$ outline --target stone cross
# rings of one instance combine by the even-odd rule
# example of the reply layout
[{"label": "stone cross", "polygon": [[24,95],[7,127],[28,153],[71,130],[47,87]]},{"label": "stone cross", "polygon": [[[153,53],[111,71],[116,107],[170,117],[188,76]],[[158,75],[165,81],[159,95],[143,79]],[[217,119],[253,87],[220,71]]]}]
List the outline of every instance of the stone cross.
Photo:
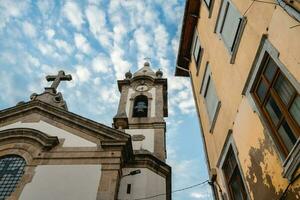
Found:
[{"label": "stone cross", "polygon": [[55,92],[57,88],[61,80],[62,81],[68,81],[72,80],[72,76],[69,74],[70,75],[65,75],[65,72],[64,71],[60,71],[59,70],[58,75],[48,75],[47,74],[46,79],[49,83],[49,81],[53,81],[53,82],[50,87],[52,89],[53,89]]},{"label": "stone cross", "polygon": [[144,60],[148,62],[152,61],[151,60],[151,58],[149,57],[145,57]]}]

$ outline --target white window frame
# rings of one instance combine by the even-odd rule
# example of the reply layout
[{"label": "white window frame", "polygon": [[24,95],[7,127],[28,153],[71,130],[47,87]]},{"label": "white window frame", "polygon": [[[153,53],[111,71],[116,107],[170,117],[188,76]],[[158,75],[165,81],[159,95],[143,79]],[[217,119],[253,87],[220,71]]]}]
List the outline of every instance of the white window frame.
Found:
[{"label": "white window frame", "polygon": [[219,10],[214,32],[218,34],[221,39],[223,40],[224,44],[230,55],[230,62],[232,65],[235,61],[236,56],[238,49],[247,20],[245,16],[240,15],[240,19],[239,24],[237,28],[237,30],[235,34],[232,46],[228,47],[222,34],[222,32],[224,27],[225,19],[226,21],[227,12],[229,8],[229,6],[240,13],[237,8],[232,2],[231,0],[222,0]]}]

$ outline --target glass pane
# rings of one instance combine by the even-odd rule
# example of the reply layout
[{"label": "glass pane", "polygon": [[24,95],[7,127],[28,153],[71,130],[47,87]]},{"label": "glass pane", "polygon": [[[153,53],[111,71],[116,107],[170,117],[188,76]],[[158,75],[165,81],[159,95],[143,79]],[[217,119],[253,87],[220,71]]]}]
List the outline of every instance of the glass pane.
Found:
[{"label": "glass pane", "polygon": [[278,131],[279,134],[284,144],[288,150],[289,151],[291,150],[295,143],[296,143],[297,139],[294,135],[291,129],[287,123],[288,122],[284,121],[283,122]]},{"label": "glass pane", "polygon": [[274,87],[278,94],[281,98],[283,102],[287,105],[289,102],[292,96],[295,92],[294,88],[293,87],[287,79],[286,79],[281,73],[276,81],[276,82]]},{"label": "glass pane", "polygon": [[273,79],[275,75],[277,69],[277,65],[276,64],[272,58],[270,58],[266,67],[264,74],[270,83],[271,82],[272,82]]},{"label": "glass pane", "polygon": [[275,126],[276,125],[277,125],[282,114],[279,108],[276,103],[272,97],[270,97],[265,107],[266,107],[267,112],[268,110],[269,115],[271,118]]},{"label": "glass pane", "polygon": [[244,187],[239,170],[240,169],[236,168],[234,173],[230,181],[230,186],[234,200],[243,200],[245,199],[244,196],[246,192],[245,191]]},{"label": "glass pane", "polygon": [[293,117],[300,127],[300,96],[297,96],[293,102],[291,108],[290,107],[290,112]]},{"label": "glass pane", "polygon": [[194,57],[197,64],[198,64],[199,60],[200,50],[200,42],[198,37],[196,37],[195,46],[194,52],[192,53],[194,53]]},{"label": "glass pane", "polygon": [[226,45],[229,50],[231,51],[233,44],[235,36],[237,33],[241,15],[240,14],[235,8],[232,4],[229,3],[228,9],[227,12],[224,17],[225,17],[224,21],[223,28],[221,31],[221,34]]},{"label": "glass pane", "polygon": [[5,199],[10,196],[10,195],[15,189],[20,179],[24,172],[25,162],[26,161],[22,158],[17,156],[6,156],[8,157],[4,157],[0,158],[0,199]]},{"label": "glass pane", "polygon": [[263,102],[265,95],[266,97],[267,89],[267,85],[261,80],[257,89],[257,95],[262,103],[262,100]]},{"label": "glass pane", "polygon": [[207,109],[210,121],[212,123],[213,120],[216,112],[219,100],[217,96],[213,81],[212,80],[210,77],[209,82],[207,88],[206,96],[205,97]]}]

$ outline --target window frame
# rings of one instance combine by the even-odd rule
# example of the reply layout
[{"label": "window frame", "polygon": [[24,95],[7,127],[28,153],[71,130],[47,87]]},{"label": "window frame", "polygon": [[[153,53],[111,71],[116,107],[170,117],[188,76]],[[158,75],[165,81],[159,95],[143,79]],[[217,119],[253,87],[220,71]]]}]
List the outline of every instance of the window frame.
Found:
[{"label": "window frame", "polygon": [[[6,154],[8,155],[0,156],[0,161],[8,158],[12,158],[16,159],[17,157],[18,161],[16,162],[20,162],[17,164],[20,165],[18,169],[17,173],[16,173],[18,176],[18,180],[14,180],[15,178],[11,179],[13,178],[8,179],[8,181],[6,181],[6,184],[10,184],[11,187],[13,183],[14,183],[14,187],[13,189],[10,187],[7,187],[7,186],[3,188],[7,188],[5,189],[11,192],[7,195],[9,196],[4,196],[5,198],[9,197],[18,189],[18,185],[22,182],[22,178],[23,178],[26,171],[27,163],[25,159],[21,156],[16,154]],[[3,194],[4,193],[5,195],[5,190],[1,190]],[[9,162],[8,167],[10,167],[12,163],[10,163]],[[16,164],[17,163],[13,163],[14,167]],[[9,190],[7,189],[10,188]],[[19,164],[23,164],[21,165]],[[2,178],[1,176],[0,178]],[[5,186],[5,184],[3,185]]]},{"label": "window frame", "polygon": [[234,155],[236,162],[236,166],[239,171],[241,180],[243,184],[245,191],[246,199],[250,199],[250,195],[249,191],[248,186],[246,183],[246,180],[244,176],[243,170],[242,170],[238,155],[240,155],[239,154],[238,150],[234,141],[232,130],[233,129],[229,129],[223,146],[216,165],[221,171],[221,179],[224,184],[226,189],[226,193],[230,199],[232,199],[231,194],[231,192],[228,185],[226,176],[224,172],[223,167],[225,163],[228,156],[229,151],[232,150],[232,152]]},{"label": "window frame", "polygon": [[[230,64],[234,64],[237,52],[238,52],[239,47],[242,37],[247,21],[247,19],[244,15],[243,17],[240,12],[231,0],[222,0],[220,5],[216,22],[214,30],[214,33],[217,33],[220,38],[222,39],[223,43],[227,50],[230,56]],[[235,33],[233,42],[231,47],[228,47],[222,34],[223,29],[229,7],[230,6],[231,6],[237,11],[238,11],[241,17],[239,17],[239,22],[236,33]]]},{"label": "window frame", "polygon": [[[203,54],[203,50],[200,39],[199,34],[197,31],[197,29],[195,29],[193,40],[192,50],[191,54],[193,55],[193,58],[195,62],[196,70],[196,75],[200,74],[199,73],[200,68]],[[195,53],[197,46],[196,47],[197,43],[199,46],[199,50],[198,55],[195,55]]]},{"label": "window frame", "polygon": [[208,11],[208,18],[211,18],[212,12],[214,5],[215,0],[210,0],[210,1],[209,5],[206,1],[208,0],[204,0],[204,3]]},{"label": "window frame", "polygon": [[276,143],[276,140],[273,135],[270,131],[270,128],[268,124],[260,110],[255,100],[253,95],[251,93],[252,88],[253,90],[254,85],[258,79],[259,70],[261,70],[261,64],[263,61],[265,53],[269,54],[277,65],[278,67],[285,76],[296,90],[300,94],[300,84],[298,80],[293,76],[285,66],[279,59],[279,53],[277,49],[271,44],[267,37],[267,35],[263,35],[251,68],[250,72],[246,81],[243,89],[242,94],[246,96],[250,105],[254,111],[258,116],[264,128],[264,135],[272,141],[274,145],[273,144],[274,149],[282,163],[283,170],[282,174],[284,178],[286,178],[291,181],[293,179],[294,173],[298,168],[300,164],[300,138],[298,138],[293,148],[289,153],[287,157],[284,156]]},{"label": "window frame", "polygon": [[[251,92],[256,103],[265,120],[267,121],[269,128],[274,137],[279,148],[285,158],[288,156],[289,152],[288,148],[279,134],[279,128],[286,122],[292,130],[292,134],[297,139],[297,135],[300,131],[300,127],[299,126],[289,111],[290,108],[295,99],[300,95],[297,91],[292,85],[293,93],[287,105],[283,101],[277,93],[275,86],[280,76],[287,80],[291,84],[286,76],[284,75],[275,62],[276,66],[276,71],[271,81],[265,77],[265,71],[269,63],[273,60],[271,56],[266,52],[261,63],[260,69],[257,75],[257,79],[254,83],[252,87]],[[267,103],[271,97],[275,103],[278,107],[280,109],[281,115],[276,124],[275,124],[266,108]],[[265,82],[267,86],[267,91],[264,96],[263,100],[260,99],[257,93],[258,88],[261,81]],[[293,146],[297,143],[295,142]],[[298,136],[299,139],[299,133]]]},{"label": "window frame", "polygon": [[[208,131],[212,134],[217,120],[217,116],[218,116],[221,105],[221,102],[217,93],[217,91],[214,82],[212,78],[212,73],[211,71],[209,62],[207,62],[206,65],[204,72],[200,89],[200,93],[204,99],[206,110],[210,125],[210,130]],[[208,89],[211,84],[215,94],[217,104],[215,106],[215,110],[213,111],[212,118],[210,118],[210,116],[208,108],[208,103],[206,99]]]}]

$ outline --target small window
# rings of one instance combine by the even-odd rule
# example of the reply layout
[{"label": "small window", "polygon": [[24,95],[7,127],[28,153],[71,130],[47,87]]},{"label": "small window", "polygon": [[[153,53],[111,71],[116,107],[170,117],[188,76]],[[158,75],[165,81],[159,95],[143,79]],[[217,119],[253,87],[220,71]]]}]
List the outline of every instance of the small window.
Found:
[{"label": "small window", "polygon": [[233,63],[235,58],[235,54],[236,54],[241,34],[244,28],[245,23],[245,19],[239,12],[235,6],[228,0],[223,0],[223,3],[222,3],[220,8],[218,20],[216,26],[216,32],[219,33],[228,50],[232,56],[230,62]]},{"label": "small window", "polygon": [[230,199],[235,200],[248,200],[247,195],[243,180],[241,174],[237,161],[236,157],[233,150],[231,146],[230,146],[224,162],[222,168],[226,182],[228,190],[229,190]]},{"label": "small window", "polygon": [[206,5],[208,8],[209,9],[210,9],[212,1],[213,0],[204,0]]},{"label": "small window", "polygon": [[200,66],[202,54],[203,49],[202,49],[200,41],[199,36],[196,30],[195,31],[194,36],[193,47],[193,51],[192,53],[196,64],[197,72],[198,73]]},{"label": "small window", "polygon": [[143,95],[139,95],[141,96],[137,96],[134,101],[133,113],[133,117],[147,117],[148,111],[148,100],[147,96]]},{"label": "small window", "polygon": [[4,199],[8,198],[15,189],[22,176],[24,173],[24,169],[26,164],[25,160],[21,157],[13,155],[2,157],[0,159],[0,199]]},{"label": "small window", "polygon": [[131,184],[127,184],[127,194],[130,194],[131,192]]},{"label": "small window", "polygon": [[207,111],[209,118],[210,124],[211,122],[211,128],[210,132],[212,132],[216,119],[217,114],[220,107],[220,102],[218,97],[216,91],[213,80],[212,81],[211,73],[209,65],[209,63],[207,63],[203,80],[202,82],[201,93],[203,96],[205,100]]},{"label": "small window", "polygon": [[299,94],[274,61],[270,56],[266,53],[262,62],[260,66],[260,71],[257,76],[257,80],[252,89],[252,93],[257,104],[261,112],[262,116],[269,126],[270,130],[274,137],[278,145],[281,152],[286,158],[296,143],[299,137],[300,133],[300,98]]}]

